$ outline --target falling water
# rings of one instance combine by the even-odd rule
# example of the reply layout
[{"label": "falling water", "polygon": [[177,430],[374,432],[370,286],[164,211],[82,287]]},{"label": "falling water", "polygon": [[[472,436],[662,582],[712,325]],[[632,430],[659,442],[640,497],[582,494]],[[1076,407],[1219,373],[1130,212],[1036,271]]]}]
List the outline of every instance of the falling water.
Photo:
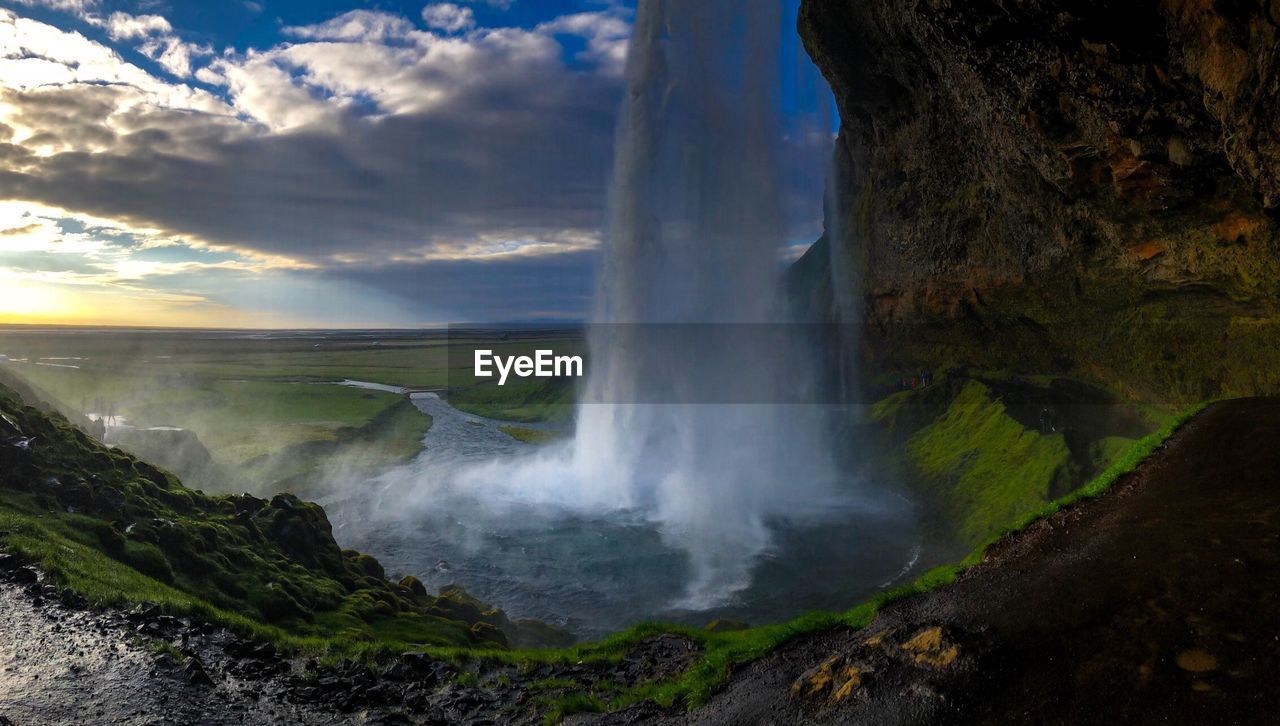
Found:
[{"label": "falling water", "polygon": [[[683,611],[731,606],[763,567],[776,583],[793,566],[771,558],[795,556],[797,532],[839,532],[839,537],[904,530],[892,516],[877,519],[859,484],[837,471],[828,437],[828,408],[815,403],[815,370],[807,339],[788,323],[779,253],[787,237],[778,158],[784,134],[779,93],[783,10],[778,0],[640,0],[629,58],[626,100],[619,123],[608,224],[589,343],[588,382],[580,393],[575,436],[563,444],[481,460],[441,450],[456,414],[440,403],[421,401],[437,418],[425,453],[413,466],[384,479],[390,510],[413,514],[403,536],[380,524],[362,528],[355,518],[348,531],[358,544],[395,560],[395,551],[417,551],[392,543],[460,528],[486,542],[523,522],[556,522],[558,549],[636,541],[628,523],[640,521],[661,539],[662,549],[616,553],[618,572],[637,572],[641,562],[666,562],[667,553],[683,553],[686,566],[662,565],[622,589],[664,588],[667,608]],[[842,551],[841,588],[883,582],[882,566],[899,567],[868,542],[861,552]],[[486,577],[504,555],[474,556],[453,544],[461,534],[432,542],[429,552],[449,547],[473,562],[473,577]],[[458,419],[459,442],[480,435]],[[683,591],[658,583],[683,572]],[[424,516],[433,517],[429,532],[419,536]],[[560,564],[534,564],[535,574]],[[613,577],[597,569],[588,579]],[[896,535],[879,535],[896,548]]]},{"label": "falling water", "polygon": [[[769,520],[822,509],[831,502],[834,477],[818,409],[796,403],[796,394],[813,380],[810,360],[798,338],[782,350],[774,345],[785,316],[777,251],[785,236],[775,155],[781,133],[778,62],[782,12],[777,0],[678,2],[651,0],[640,3],[628,64],[628,91],[618,131],[610,220],[591,336],[591,377],[582,400],[571,454],[575,501],[644,511],[661,525],[665,540],[688,551],[694,574],[682,605],[701,608],[749,584],[753,559],[770,545]],[[752,403],[705,401],[704,392],[721,386],[731,376],[736,390],[752,391]],[[720,342],[748,340],[758,331],[755,351],[740,345],[700,346],[692,357],[689,337],[710,335]]]}]

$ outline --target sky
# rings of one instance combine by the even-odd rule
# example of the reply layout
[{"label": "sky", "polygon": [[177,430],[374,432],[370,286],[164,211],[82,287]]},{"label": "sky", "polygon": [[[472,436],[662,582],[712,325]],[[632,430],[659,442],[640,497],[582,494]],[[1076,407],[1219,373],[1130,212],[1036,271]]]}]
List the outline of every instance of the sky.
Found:
[{"label": "sky", "polygon": [[[457,0],[453,2],[326,0],[0,0],[0,322],[215,327],[413,327],[459,322],[581,319],[588,310],[600,248],[615,127],[634,8],[632,0]],[[779,260],[792,258],[821,233],[822,168],[790,167],[784,175],[789,227]],[[780,102],[788,119],[806,118],[822,105],[821,92],[798,80],[811,72],[792,38],[784,49],[794,69]],[[780,12],[794,14],[795,0],[780,0]]]}]

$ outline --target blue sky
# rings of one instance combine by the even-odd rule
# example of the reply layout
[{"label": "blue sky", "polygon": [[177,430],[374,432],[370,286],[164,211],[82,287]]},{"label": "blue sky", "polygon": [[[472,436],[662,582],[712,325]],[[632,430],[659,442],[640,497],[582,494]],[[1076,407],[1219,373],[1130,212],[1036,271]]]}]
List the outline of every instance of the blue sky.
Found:
[{"label": "blue sky", "polygon": [[[609,0],[456,0],[452,2],[340,2],[336,0],[0,0],[0,321],[258,327],[409,326],[471,321],[581,317],[588,307],[597,257],[633,5]],[[792,253],[820,233],[821,176],[827,138],[806,145],[780,140],[791,164],[786,175]],[[789,63],[782,102],[795,133],[821,109],[824,94],[790,33],[781,63]]]}]

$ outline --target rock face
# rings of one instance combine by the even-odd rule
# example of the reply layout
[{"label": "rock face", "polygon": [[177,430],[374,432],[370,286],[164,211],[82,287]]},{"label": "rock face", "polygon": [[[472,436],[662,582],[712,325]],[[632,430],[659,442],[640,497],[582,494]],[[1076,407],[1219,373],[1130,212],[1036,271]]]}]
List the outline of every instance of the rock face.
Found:
[{"label": "rock face", "polygon": [[[865,320],[871,334],[865,352],[874,371],[919,363],[965,363],[1085,374],[1141,398],[1214,396],[1274,390],[1280,382],[1274,317],[1280,280],[1280,55],[1277,51],[1280,4],[1274,0],[1211,2],[1207,0],[804,0],[798,25],[807,49],[831,83],[843,121],[838,141],[834,201],[828,209],[828,234],[800,264],[813,308],[822,315]],[[852,286],[860,306],[838,305]]]}]

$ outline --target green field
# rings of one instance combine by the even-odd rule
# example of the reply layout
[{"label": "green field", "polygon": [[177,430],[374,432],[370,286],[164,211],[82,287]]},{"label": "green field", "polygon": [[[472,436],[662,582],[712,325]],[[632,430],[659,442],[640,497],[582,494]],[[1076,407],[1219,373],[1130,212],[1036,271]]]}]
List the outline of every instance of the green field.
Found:
[{"label": "green field", "polygon": [[335,385],[344,379],[440,393],[461,409],[489,417],[520,422],[567,419],[571,412],[573,386],[560,383],[479,384],[470,377],[471,350],[482,346],[503,355],[521,355],[557,339],[557,349],[577,347],[579,342],[531,335],[517,340],[477,338],[451,347],[443,332],[387,332],[383,338],[368,333],[273,335],[195,331],[142,331],[0,327],[0,368],[36,387],[66,415],[109,415],[138,427],[179,427],[194,433],[214,464],[213,474],[186,459],[160,462],[211,490],[273,492],[287,489],[316,497],[324,492],[320,472],[341,461],[344,470],[372,470],[406,461],[420,452],[430,420],[399,393]]}]

